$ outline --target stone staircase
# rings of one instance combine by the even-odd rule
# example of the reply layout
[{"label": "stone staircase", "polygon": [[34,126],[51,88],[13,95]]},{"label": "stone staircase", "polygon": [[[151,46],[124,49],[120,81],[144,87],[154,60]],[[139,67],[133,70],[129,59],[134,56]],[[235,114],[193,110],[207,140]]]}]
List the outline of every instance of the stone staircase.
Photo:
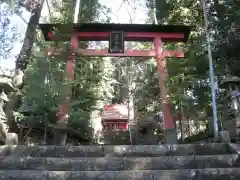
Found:
[{"label": "stone staircase", "polygon": [[3,180],[133,180],[222,180],[240,180],[240,160],[239,156],[240,150],[240,145],[234,144],[183,144],[181,145],[149,145],[109,146],[72,146],[68,147],[52,146],[0,146],[0,179]]}]

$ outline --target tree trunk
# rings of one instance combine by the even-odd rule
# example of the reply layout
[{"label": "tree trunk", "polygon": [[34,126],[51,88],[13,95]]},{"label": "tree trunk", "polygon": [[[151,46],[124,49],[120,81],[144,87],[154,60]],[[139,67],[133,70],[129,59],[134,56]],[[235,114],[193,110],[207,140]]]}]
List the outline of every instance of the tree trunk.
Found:
[{"label": "tree trunk", "polygon": [[[28,60],[31,54],[31,50],[35,41],[36,36],[36,32],[37,26],[38,25],[41,14],[42,6],[43,8],[43,3],[42,3],[34,9],[29,20],[28,26],[26,31],[24,40],[21,51],[20,52],[16,61],[16,65],[15,70],[19,69],[24,72],[27,67],[28,64]],[[8,120],[13,122],[14,118],[13,117],[13,110],[16,108],[20,101],[21,96],[19,91],[14,91],[16,92],[12,92],[11,95],[10,101],[7,105],[7,108],[6,108],[8,116]],[[18,88],[20,89],[23,87],[22,86]]]},{"label": "tree trunk", "polygon": [[31,17],[30,17],[24,40],[22,47],[22,48],[18,57],[16,61],[16,69],[21,69],[23,72],[27,67],[29,58],[31,54],[31,50],[35,41],[36,37],[36,32],[41,14],[42,6],[43,8],[43,3],[35,9],[32,13]]}]

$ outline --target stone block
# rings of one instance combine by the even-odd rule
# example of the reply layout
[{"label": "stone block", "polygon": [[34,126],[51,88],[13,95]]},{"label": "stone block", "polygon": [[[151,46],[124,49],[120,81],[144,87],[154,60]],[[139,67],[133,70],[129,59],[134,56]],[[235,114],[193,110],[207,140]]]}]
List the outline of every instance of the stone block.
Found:
[{"label": "stone block", "polygon": [[176,129],[175,128],[173,129],[165,129],[164,134],[164,143],[167,144],[178,144],[177,133]]},{"label": "stone block", "polygon": [[155,158],[147,157],[141,157],[137,158],[133,157],[127,157],[126,159],[125,157],[124,164],[124,170],[151,170],[152,168],[152,160]]},{"label": "stone block", "polygon": [[164,156],[166,157],[158,157],[152,158],[152,170],[165,170],[182,169],[191,169],[194,164],[194,156],[168,156],[170,157]]},{"label": "stone block", "polygon": [[233,167],[240,167],[240,158],[239,154],[234,154],[233,156],[232,154],[233,163]]},{"label": "stone block", "polygon": [[0,169],[5,170],[28,170],[26,169],[33,170],[42,170],[46,169],[46,160],[45,158],[31,157],[19,157],[8,156],[4,157],[1,157],[0,160]]},{"label": "stone block", "polygon": [[[22,155],[23,150],[18,147],[22,147],[24,146],[10,145],[2,145],[4,146],[0,146],[0,156],[6,156],[13,155],[13,153],[17,154],[18,151],[20,155],[21,153]],[[26,149],[25,147],[24,150]]]},{"label": "stone block", "polygon": [[196,156],[197,155],[224,155],[229,153],[228,148],[228,147],[227,143],[209,143],[205,144],[197,144],[195,147]]},{"label": "stone block", "polygon": [[[45,160],[43,165],[46,170],[53,171],[57,170],[59,171],[63,171],[72,170],[72,164],[74,160],[72,160],[68,158],[44,158]],[[81,168],[81,164],[82,164],[80,160],[79,159],[79,164],[78,164]],[[87,164],[86,162],[85,164]]]},{"label": "stone block", "polygon": [[[20,154],[21,156],[25,156],[40,157],[47,157],[47,156],[51,157],[55,157],[56,155],[56,150],[55,146],[20,146],[16,148],[15,147],[13,154],[16,155]],[[21,154],[20,153],[21,151]]]},{"label": "stone block", "polygon": [[18,170],[10,170],[0,171],[0,179],[3,180],[63,180],[80,180],[78,179],[85,180],[131,180],[129,179],[136,180],[240,180],[240,168],[221,168],[217,169],[211,168],[213,169],[192,169],[170,170],[145,170],[137,171],[139,170],[131,171],[50,171],[22,170],[24,171]]},{"label": "stone block", "polygon": [[90,159],[86,158],[46,158],[46,160],[45,169],[55,171],[71,171],[86,170],[86,171],[94,169],[91,167],[93,166],[92,164],[91,157]]},{"label": "stone block", "polygon": [[219,169],[221,168],[217,169],[200,169],[196,170],[196,174],[194,179],[199,180],[201,179],[206,180],[239,180],[240,178],[240,169],[228,168]]},{"label": "stone block", "polygon": [[127,146],[122,145],[120,146],[104,146],[104,151],[105,155],[119,156],[123,156],[130,157],[130,156],[135,157],[151,157],[162,156],[166,155],[169,151],[170,150],[169,145],[125,145]]},{"label": "stone block", "polygon": [[101,146],[94,145],[90,146],[68,146],[64,147],[62,146],[58,146],[55,148],[56,152],[56,157],[100,157],[104,155],[103,147]]},{"label": "stone block", "polygon": [[240,169],[228,168],[225,168],[221,169],[200,169],[194,170],[196,169],[186,170],[170,170],[156,171],[152,172],[154,173],[154,180],[239,180],[240,178]]},{"label": "stone block", "polygon": [[231,141],[230,135],[229,131],[221,131],[219,132],[220,142],[225,143],[230,143]]},{"label": "stone block", "polygon": [[47,153],[52,156],[53,155],[55,154],[55,147],[53,146],[33,146],[15,145],[5,145],[0,147],[0,155],[3,156],[11,155],[12,156],[31,156],[42,157],[46,157],[46,153]]},{"label": "stone block", "polygon": [[236,144],[230,143],[228,145],[228,149],[229,153],[235,154],[237,154],[235,153],[240,154],[240,144]]},{"label": "stone block", "polygon": [[192,144],[170,145],[119,145],[113,146],[109,145],[103,146],[46,146],[21,146],[23,145],[18,146],[12,145],[14,146],[0,146],[0,156],[12,155],[15,156],[22,156],[43,157],[95,157],[112,156],[116,156],[123,157],[121,156],[145,157],[170,156],[179,156],[194,155],[192,154],[199,155],[203,155],[226,154],[231,152],[231,147],[229,148],[227,144],[222,143],[216,144]]},{"label": "stone block", "polygon": [[76,171],[71,173],[70,178],[69,180],[114,180],[116,172],[114,171]]},{"label": "stone block", "polygon": [[213,168],[225,168],[232,167],[233,165],[233,156],[231,155],[205,155],[203,156],[196,156],[195,159],[195,163],[194,167],[191,168],[194,169],[192,168],[198,169]]},{"label": "stone block", "polygon": [[235,139],[237,136],[236,127],[236,123],[235,119],[230,119],[226,121],[224,121],[224,129],[229,132],[229,134],[231,138],[231,139]]},{"label": "stone block", "polygon": [[48,174],[48,180],[71,180],[71,179],[73,172],[71,171],[49,171]]},{"label": "stone block", "polygon": [[153,180],[193,180],[193,179],[195,175],[195,171],[193,170],[163,170],[161,171],[154,171],[154,176]]},{"label": "stone block", "polygon": [[130,136],[128,131],[124,132],[108,132],[102,133],[102,135],[103,139],[102,139],[104,144],[119,145],[131,144],[130,143]]},{"label": "stone block", "polygon": [[110,157],[101,157],[99,158],[92,158],[92,162],[93,168],[92,170],[99,171],[107,171],[105,170],[112,171],[124,170],[124,158]]},{"label": "stone block", "polygon": [[170,147],[170,151],[166,154],[169,156],[184,156],[197,154],[195,152],[195,145],[191,144],[182,144],[180,145],[171,145]]},{"label": "stone block", "polygon": [[98,157],[66,158],[57,158],[25,157],[16,157],[12,156],[0,158],[0,169],[5,170],[28,170],[39,170],[62,171],[111,171],[134,170],[163,170],[186,169],[192,169],[215,168],[220,168],[235,167],[240,165],[238,155],[213,155],[209,156],[205,155],[206,156],[173,156],[151,157],[110,157]]},{"label": "stone block", "polygon": [[95,157],[104,156],[104,154],[103,147],[101,146],[56,146],[22,146],[24,145],[14,146],[16,145],[10,146],[6,145],[4,146],[0,146],[0,156],[10,155],[19,156],[24,156],[43,157]]},{"label": "stone block", "polygon": [[0,169],[5,170],[17,170],[15,169],[24,170],[40,170],[61,171],[95,171],[111,171],[124,170],[124,158],[120,158],[112,157],[108,158],[102,157],[96,158],[92,157],[86,158],[87,157],[79,158],[51,158],[29,157],[13,157],[9,156],[11,157],[1,157],[0,160]]},{"label": "stone block", "polygon": [[153,180],[153,171],[141,170],[143,171],[120,171],[116,172],[114,179],[115,180]]},{"label": "stone block", "polygon": [[0,173],[0,180],[48,180],[48,172],[46,171],[32,171],[26,170],[28,171],[14,170],[6,170],[8,171],[1,170]]},{"label": "stone block", "polygon": [[195,155],[207,155],[224,154],[228,154],[228,145],[223,143],[213,143],[209,144],[188,144],[174,145],[170,145],[170,151],[166,154],[169,156],[178,156]]}]

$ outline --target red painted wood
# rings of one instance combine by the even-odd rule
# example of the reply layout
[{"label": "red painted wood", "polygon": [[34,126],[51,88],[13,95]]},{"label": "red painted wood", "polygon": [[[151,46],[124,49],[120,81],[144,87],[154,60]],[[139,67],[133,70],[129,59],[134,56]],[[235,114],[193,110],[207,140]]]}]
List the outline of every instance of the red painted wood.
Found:
[{"label": "red painted wood", "polygon": [[122,104],[112,104],[110,105],[104,105],[103,110],[106,111],[110,111],[115,110],[120,111],[124,111],[128,112],[127,106]]},{"label": "red painted wood", "polygon": [[[111,57],[155,57],[156,55],[156,54],[154,50],[125,50],[125,52],[123,53],[108,53],[108,50],[106,49],[95,50],[93,49],[78,49],[76,52],[77,55],[82,56],[92,56]],[[182,58],[184,57],[184,53],[179,51],[170,51],[164,50],[163,52],[163,56],[166,57],[175,57]],[[62,50],[58,50],[54,49],[47,52],[48,57],[49,56],[54,56],[61,55],[61,52],[65,52],[61,49]]]},{"label": "red painted wood", "polygon": [[48,32],[48,37],[49,39],[53,39],[54,37],[52,32]]},{"label": "red painted wood", "polygon": [[123,105],[116,104],[113,104],[109,105],[104,105],[103,109],[106,110],[118,110],[122,108],[125,108],[127,106]]},{"label": "red painted wood", "polygon": [[[65,76],[71,80],[74,80],[75,67],[76,61],[76,57],[75,53],[71,53],[70,51],[70,54],[67,61],[65,72]],[[61,104],[60,109],[58,115],[58,120],[61,121],[67,121],[68,108],[69,102],[70,96],[69,98],[70,93],[71,92],[69,92],[65,98],[64,102]],[[78,40],[77,36],[73,34],[70,41],[70,48],[71,52],[73,50],[78,48]],[[70,91],[72,90],[68,90]]]},{"label": "red painted wood", "polygon": [[[103,50],[83,49],[79,49],[77,52],[77,54],[84,56],[97,56],[114,57],[154,57],[156,56],[156,52],[155,54],[154,50],[126,50],[125,53],[108,53],[108,50]],[[184,57],[184,53],[180,52],[172,51],[174,52],[168,51],[164,51],[164,56],[167,57]]]},{"label": "red painted wood", "polygon": [[[108,50],[81,49],[80,50],[78,46],[79,40],[88,40],[88,41],[97,37],[103,40],[108,40],[109,36],[108,32],[81,32],[71,36],[70,49],[72,52],[67,62],[66,69],[66,76],[73,80],[74,78],[75,67],[76,59],[76,54],[83,56],[119,56],[150,57],[156,57],[157,62],[157,66],[159,74],[159,83],[163,108],[164,118],[164,125],[165,129],[170,129],[175,128],[173,117],[171,113],[171,109],[167,99],[168,92],[165,86],[165,82],[167,78],[167,74],[165,57],[184,57],[184,54],[182,52],[174,51],[167,51],[163,50],[162,45],[162,39],[167,38],[165,39],[173,38],[171,39],[183,38],[185,34],[178,33],[172,34],[174,33],[164,33],[128,32],[125,33],[125,40],[134,40],[135,37],[138,41],[140,36],[144,41],[144,38],[148,40],[154,40],[154,50],[126,50],[125,53],[121,53],[113,54],[108,53]],[[61,106],[60,111],[58,116],[60,121],[67,116],[68,107],[69,101],[67,96],[66,99]],[[49,54],[51,55],[60,55],[65,50],[61,50],[60,52],[55,51]],[[49,36],[53,36],[50,32]],[[114,125],[117,122],[112,122]],[[102,122],[106,124],[106,121]],[[107,124],[111,123],[109,121]]]},{"label": "red painted wood", "polygon": [[68,107],[68,101],[69,100],[65,99],[60,106],[59,113],[57,114],[58,116],[58,121],[65,122],[67,121]]},{"label": "red painted wood", "polygon": [[108,123],[104,123],[103,126],[103,131],[110,131],[114,130],[113,131],[117,129],[121,131],[125,131],[128,130],[128,123],[124,122],[106,122]]},{"label": "red painted wood", "polygon": [[[164,42],[164,39],[171,40],[169,39],[175,40],[184,38],[184,33],[177,33],[151,32],[125,32],[125,41],[153,41],[153,39],[156,37],[160,37]],[[108,41],[109,39],[109,32],[78,32],[77,35],[80,41]],[[51,35],[49,38],[53,40],[58,38],[57,37],[57,36],[62,37],[69,37],[71,36],[67,33],[68,34],[56,34],[54,37],[52,33],[51,33],[47,35]],[[140,39],[141,37],[141,40]]]},{"label": "red painted wood", "polygon": [[120,120],[115,119],[117,120],[114,120],[110,119],[112,120],[106,119],[102,120],[102,122],[103,124],[108,123],[121,123],[126,124],[128,120],[124,119],[118,119]]},{"label": "red painted wood", "polygon": [[156,55],[157,67],[159,78],[158,76],[160,90],[160,94],[162,103],[162,107],[164,118],[164,128],[167,129],[171,129],[175,128],[173,116],[172,115],[170,106],[167,99],[168,93],[167,89],[165,86],[168,74],[167,75],[167,70],[165,56],[164,52],[162,48],[162,42],[160,38],[158,37],[157,36],[154,40],[154,47]]}]

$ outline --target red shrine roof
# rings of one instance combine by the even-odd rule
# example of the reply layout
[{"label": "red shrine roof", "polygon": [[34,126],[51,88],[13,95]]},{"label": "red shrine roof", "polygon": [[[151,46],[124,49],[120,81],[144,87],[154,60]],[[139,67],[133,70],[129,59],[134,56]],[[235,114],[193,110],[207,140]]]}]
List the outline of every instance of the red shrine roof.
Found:
[{"label": "red shrine roof", "polygon": [[118,120],[116,121],[123,120],[128,120],[128,107],[126,105],[120,104],[112,104],[110,105],[105,105],[102,112],[101,111],[101,116],[102,120]]},{"label": "red shrine roof", "polygon": [[[135,41],[151,41],[154,39],[151,37],[144,37],[146,38],[141,37],[139,33],[166,33],[174,35],[178,34],[182,34],[182,37],[176,38],[165,38],[161,39],[166,42],[166,41],[177,42],[186,42],[189,36],[190,32],[190,28],[189,26],[177,25],[164,25],[142,24],[112,24],[92,23],[88,23],[78,24],[71,23],[67,24],[39,24],[39,26],[44,36],[45,40],[50,41],[52,40],[47,36],[55,29],[57,30],[56,34],[58,34],[56,38],[54,38],[54,40],[59,41],[68,41],[70,37],[71,32],[75,31],[88,33],[87,32],[95,33],[93,32],[102,32],[121,31],[134,33],[138,33],[139,35],[133,39],[125,36],[125,40],[128,41],[134,40]],[[99,41],[108,40],[105,38],[101,37],[96,35],[92,36],[85,37],[85,39],[81,39],[79,40],[92,41]]]}]

